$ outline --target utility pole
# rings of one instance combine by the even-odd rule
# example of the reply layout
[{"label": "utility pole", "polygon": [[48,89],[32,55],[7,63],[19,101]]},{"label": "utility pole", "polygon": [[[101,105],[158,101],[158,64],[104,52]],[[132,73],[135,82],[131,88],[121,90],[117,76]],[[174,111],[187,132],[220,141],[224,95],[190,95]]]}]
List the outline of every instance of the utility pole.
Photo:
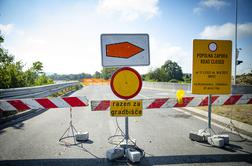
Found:
[{"label": "utility pole", "polygon": [[237,45],[237,19],[238,5],[238,0],[235,0],[235,64],[234,68],[235,66],[234,71],[235,69],[234,74],[234,85],[236,85],[236,79],[237,65],[238,52]]}]

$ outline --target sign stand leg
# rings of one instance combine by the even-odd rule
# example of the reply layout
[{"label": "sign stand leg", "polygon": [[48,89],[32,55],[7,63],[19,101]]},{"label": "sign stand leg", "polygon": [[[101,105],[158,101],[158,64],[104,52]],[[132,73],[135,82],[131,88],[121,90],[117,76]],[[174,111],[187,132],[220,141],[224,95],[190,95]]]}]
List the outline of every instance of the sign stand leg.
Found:
[{"label": "sign stand leg", "polygon": [[[75,133],[78,133],[75,127],[73,126],[72,121],[72,109],[70,106],[70,122],[69,126],[62,136],[60,137],[59,142],[60,142],[64,139],[71,137],[73,137],[74,141],[74,144],[76,144],[75,135]],[[72,135],[70,136],[69,137],[69,132],[72,132]],[[68,133],[67,135],[65,134]]]}]

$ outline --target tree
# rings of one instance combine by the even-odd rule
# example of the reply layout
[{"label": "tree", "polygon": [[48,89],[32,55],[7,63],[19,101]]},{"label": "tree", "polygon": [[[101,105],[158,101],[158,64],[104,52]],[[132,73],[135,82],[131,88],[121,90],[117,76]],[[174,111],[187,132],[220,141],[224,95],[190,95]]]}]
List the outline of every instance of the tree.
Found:
[{"label": "tree", "polygon": [[0,44],[4,42],[4,40],[3,36],[0,35]]},{"label": "tree", "polygon": [[18,87],[22,87],[26,85],[25,79],[24,76],[24,72],[22,70],[23,66],[22,66],[21,62],[15,62],[17,63],[12,62],[14,63],[9,63],[4,65],[0,67],[0,81],[1,79],[0,85],[0,89],[11,88]]},{"label": "tree", "polygon": [[168,81],[172,79],[181,80],[183,80],[183,73],[181,67],[175,62],[170,61],[172,60],[167,60],[164,65],[161,66],[161,70],[165,70],[163,71],[167,74],[166,75]]},{"label": "tree", "polygon": [[185,73],[184,72],[183,77],[184,82],[189,83],[191,83],[191,74],[187,73]]},{"label": "tree", "polygon": [[101,73],[97,71],[96,71],[94,75],[92,76],[95,78],[101,78]]},{"label": "tree", "polygon": [[14,58],[13,56],[8,54],[8,51],[4,49],[1,45],[4,41],[3,35],[2,37],[0,34],[0,66],[1,66],[7,63],[8,64],[12,63],[14,59]]},{"label": "tree", "polygon": [[49,76],[51,79],[56,80],[82,80],[84,78],[91,78],[92,76],[93,75],[85,73],[75,74],[67,74],[69,75],[65,74],[61,75],[54,73],[54,74]]},{"label": "tree", "polygon": [[149,81],[170,82],[168,81],[172,80],[174,83],[174,81],[179,80],[183,80],[183,75],[181,67],[175,62],[169,60],[167,61],[166,61],[164,65],[161,66],[161,68],[157,68],[153,71],[151,70],[146,74],[143,76],[144,80]]},{"label": "tree", "polygon": [[42,73],[43,69],[43,64],[41,63],[43,62],[37,61],[33,63],[32,70],[37,73],[37,74]]},{"label": "tree", "polygon": [[103,79],[107,80],[111,78],[113,74],[118,68],[112,67],[114,68],[103,68],[101,72],[101,76]]},{"label": "tree", "polygon": [[154,70],[151,74],[151,78],[157,81],[162,82],[166,81],[166,77],[165,72],[160,68],[158,68]]},{"label": "tree", "polygon": [[37,78],[34,82],[34,85],[40,85],[49,84],[53,84],[53,80],[49,78],[44,74],[46,73],[41,74],[38,78],[37,76]]}]

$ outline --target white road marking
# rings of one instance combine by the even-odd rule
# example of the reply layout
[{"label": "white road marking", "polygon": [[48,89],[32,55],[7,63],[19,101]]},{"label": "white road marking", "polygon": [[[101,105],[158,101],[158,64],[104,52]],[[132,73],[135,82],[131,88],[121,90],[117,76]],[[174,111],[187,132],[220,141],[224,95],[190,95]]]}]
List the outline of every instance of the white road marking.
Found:
[{"label": "white road marking", "polygon": [[148,99],[150,98],[146,96],[139,93],[138,95],[146,99]]}]

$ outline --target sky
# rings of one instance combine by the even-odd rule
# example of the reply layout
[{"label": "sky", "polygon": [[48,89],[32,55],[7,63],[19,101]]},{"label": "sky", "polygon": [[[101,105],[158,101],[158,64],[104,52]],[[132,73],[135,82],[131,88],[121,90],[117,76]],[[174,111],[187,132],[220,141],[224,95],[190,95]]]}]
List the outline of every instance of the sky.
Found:
[{"label": "sky", "polygon": [[[101,54],[100,35],[106,33],[145,33],[149,34],[150,46],[150,66],[141,67],[133,67],[142,74],[147,72],[163,65],[166,60],[171,60],[176,62],[181,66],[184,73],[192,73],[192,43],[193,39],[214,39],[233,40],[233,54],[234,52],[235,16],[235,0],[129,0],[25,0],[0,0],[0,29],[5,39],[3,47],[7,49],[11,54],[15,55],[15,60],[21,60],[27,68],[31,66],[34,61],[42,61],[46,73],[70,74],[85,73],[93,74],[102,69],[101,60]],[[239,60],[244,60],[237,68],[237,74],[247,73],[252,70],[252,10],[252,0],[238,0],[238,38],[237,45],[240,49]],[[232,71],[234,71],[234,55],[233,62]]]}]

